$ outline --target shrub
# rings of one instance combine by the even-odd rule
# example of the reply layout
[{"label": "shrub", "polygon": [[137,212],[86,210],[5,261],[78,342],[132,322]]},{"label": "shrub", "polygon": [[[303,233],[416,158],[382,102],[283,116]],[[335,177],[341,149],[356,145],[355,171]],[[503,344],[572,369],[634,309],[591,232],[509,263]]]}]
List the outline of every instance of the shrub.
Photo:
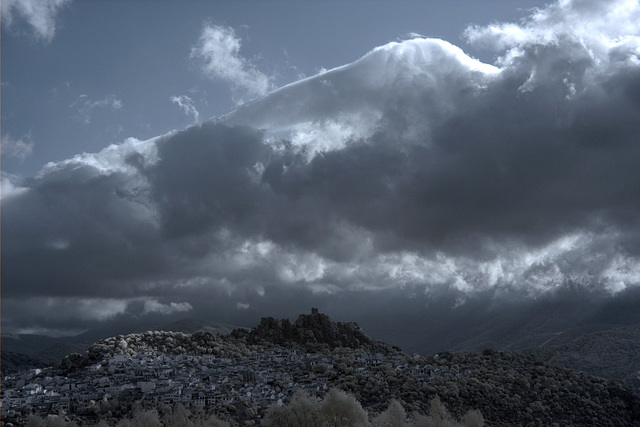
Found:
[{"label": "shrub", "polygon": [[303,391],[298,391],[287,406],[281,406],[273,405],[267,412],[263,420],[263,425],[273,427],[288,427],[301,426],[318,427],[322,426],[320,418],[320,409],[318,401]]},{"label": "shrub", "polygon": [[360,403],[353,396],[339,389],[333,388],[327,394],[323,400],[320,407],[320,413],[325,425],[333,427],[348,426],[365,426],[369,424],[366,411],[362,407]]},{"label": "shrub", "polygon": [[403,427],[408,426],[406,418],[406,413],[403,407],[397,400],[393,399],[389,404],[387,409],[372,420],[372,425],[376,427]]}]

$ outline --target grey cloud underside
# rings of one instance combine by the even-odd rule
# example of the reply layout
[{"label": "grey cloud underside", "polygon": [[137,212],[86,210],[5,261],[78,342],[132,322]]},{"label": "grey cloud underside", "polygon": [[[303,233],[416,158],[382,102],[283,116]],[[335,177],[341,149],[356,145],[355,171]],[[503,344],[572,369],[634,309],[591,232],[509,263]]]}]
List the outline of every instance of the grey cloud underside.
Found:
[{"label": "grey cloud underside", "polygon": [[[612,228],[633,233],[638,225],[640,174],[637,163],[640,147],[637,134],[640,129],[640,79],[636,68],[622,69],[579,96],[569,99],[563,98],[567,86],[552,75],[529,94],[517,90],[529,76],[528,67],[491,82],[486,90],[461,93],[455,101],[455,113],[411,139],[393,125],[406,128],[414,125],[393,119],[397,116],[433,120],[431,92],[408,94],[389,107],[383,106],[380,128],[369,138],[350,141],[345,147],[320,153],[311,159],[293,149],[275,152],[265,146],[251,149],[255,155],[240,165],[244,179],[234,178],[233,200],[228,200],[225,190],[216,184],[208,194],[214,199],[203,215],[213,215],[223,204],[220,215],[232,213],[234,225],[224,221],[226,226],[238,227],[237,232],[260,234],[278,243],[301,246],[310,250],[320,250],[339,239],[334,224],[346,223],[373,233],[379,248],[430,250],[444,246],[453,251],[463,250],[471,236],[483,239],[514,239],[537,245],[574,231]],[[247,178],[245,171],[255,162],[262,162],[265,168],[259,186]],[[554,60],[554,67],[574,67],[564,57]],[[580,80],[583,70],[569,70],[574,79]],[[397,114],[396,104],[411,110]],[[207,197],[199,195],[193,201],[206,202]],[[321,252],[324,257],[333,257],[331,250]],[[231,170],[224,170],[225,177],[234,175]],[[212,169],[219,167],[211,160]]]},{"label": "grey cloud underside", "polygon": [[[3,211],[5,250],[5,280],[28,283],[29,287],[7,288],[6,294],[104,295],[126,296],[129,291],[112,283],[151,280],[191,269],[193,261],[224,249],[229,240],[260,238],[288,247],[315,252],[334,261],[349,260],[357,243],[342,237],[346,227],[365,230],[374,240],[375,252],[398,250],[432,251],[437,249],[473,257],[486,256],[483,242],[506,239],[540,246],[566,233],[584,230],[617,231],[625,234],[623,250],[636,254],[640,186],[639,99],[627,90],[610,91],[580,100],[548,102],[557,97],[557,87],[541,88],[535,93],[522,95],[516,91],[521,82],[515,77],[495,82],[489,90],[464,99],[462,111],[434,128],[430,140],[397,140],[382,131],[365,140],[351,141],[346,147],[317,155],[309,162],[300,152],[267,144],[258,130],[210,122],[161,138],[156,142],[159,161],[146,167],[134,154],[127,159],[146,184],[130,189],[131,176],[121,172],[101,173],[88,164],[73,164],[24,183],[32,190],[5,203]],[[628,88],[638,88],[640,77],[616,74]],[[257,163],[265,166],[261,176],[254,170]],[[69,242],[66,248],[55,247],[55,241]],[[154,212],[153,217],[141,211],[142,206]],[[549,111],[550,104],[564,113]]]},{"label": "grey cloud underside", "polygon": [[640,71],[637,48],[622,45],[597,58],[586,46],[567,36],[548,42],[527,42],[501,59],[501,69],[474,61],[455,47],[439,40],[415,39],[380,47],[354,63],[287,86],[222,117],[147,141],[129,141],[97,153],[46,166],[38,176],[8,185],[12,193],[3,195],[3,309],[16,319],[23,308],[44,301],[54,308],[58,302],[83,297],[88,311],[98,299],[110,298],[110,305],[92,321],[129,315],[143,316],[146,307],[204,309],[197,302],[211,297],[231,306],[285,305],[287,292],[303,292],[305,304],[313,295],[390,289],[421,296],[450,292],[455,306],[475,295],[535,295],[564,286],[581,286],[591,292],[622,291],[640,283]]}]

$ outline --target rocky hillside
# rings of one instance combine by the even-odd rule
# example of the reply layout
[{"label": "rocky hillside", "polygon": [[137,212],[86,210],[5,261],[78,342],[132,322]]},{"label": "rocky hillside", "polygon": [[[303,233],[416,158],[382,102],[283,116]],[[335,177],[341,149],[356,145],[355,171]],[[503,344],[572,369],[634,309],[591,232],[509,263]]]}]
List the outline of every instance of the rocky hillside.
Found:
[{"label": "rocky hillside", "polygon": [[110,355],[123,354],[132,356],[141,351],[150,351],[171,354],[212,354],[218,357],[246,357],[253,351],[258,351],[275,346],[298,349],[307,352],[322,352],[339,348],[359,350],[364,352],[389,354],[394,353],[401,353],[401,349],[369,338],[356,323],[333,322],[328,316],[313,309],[310,315],[301,314],[295,322],[285,319],[263,318],[257,326],[250,330],[237,328],[227,335],[216,334],[202,331],[191,334],[171,331],[150,331],[112,337],[101,340],[90,346],[84,355],[76,353],[67,356],[60,362],[60,367],[68,371],[73,371],[93,363],[98,363]]},{"label": "rocky hillside", "polygon": [[310,351],[319,351],[340,348],[358,349],[364,351],[384,354],[401,351],[399,347],[394,347],[382,342],[369,338],[355,322],[345,323],[332,321],[327,315],[319,313],[317,309],[312,309],[312,313],[308,315],[302,314],[293,322],[288,319],[263,318],[259,324],[249,331],[243,330],[234,330],[231,335],[235,338],[244,340],[253,344],[263,344],[267,343],[279,345],[300,347]]},{"label": "rocky hillside", "polygon": [[[73,353],[84,353],[97,341],[101,340],[106,342],[114,339],[112,328],[96,328],[75,336],[55,337],[40,335],[3,333],[1,338],[2,358],[1,365],[3,374],[11,374],[22,369],[41,368],[48,366],[55,366],[66,356]],[[149,330],[173,332],[182,332],[186,334],[192,334],[198,332],[208,332],[213,335],[221,334],[227,335],[235,329],[242,329],[238,326],[215,322],[207,322],[197,319],[188,318],[162,325],[152,325],[129,327],[124,330],[120,329],[121,337],[132,335],[139,336]]]},{"label": "rocky hillside", "polygon": [[198,332],[191,334],[169,331],[148,331],[143,333],[137,333],[107,338],[92,344],[84,355],[76,353],[67,356],[61,361],[59,367],[66,371],[72,372],[94,363],[99,363],[110,356],[118,354],[133,356],[142,351],[156,352],[168,354],[191,354],[195,355],[212,354],[218,357],[240,358],[248,356],[252,350],[260,350],[255,346],[250,349],[243,340],[238,340],[230,336],[215,335],[209,332]]}]

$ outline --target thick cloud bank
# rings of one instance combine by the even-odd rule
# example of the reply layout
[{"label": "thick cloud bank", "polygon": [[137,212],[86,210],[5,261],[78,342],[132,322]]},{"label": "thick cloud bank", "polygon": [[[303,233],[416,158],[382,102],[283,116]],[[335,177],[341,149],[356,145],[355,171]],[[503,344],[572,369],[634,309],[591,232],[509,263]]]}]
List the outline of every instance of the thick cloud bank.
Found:
[{"label": "thick cloud bank", "polygon": [[[222,117],[147,141],[129,140],[95,154],[84,154],[63,162],[46,165],[38,176],[28,179],[3,176],[3,319],[8,327],[32,327],[35,320],[63,328],[68,316],[56,323],[56,312],[78,299],[88,302],[74,305],[77,319],[91,318],[81,310],[101,298],[110,303],[93,317],[97,322],[111,316],[167,313],[234,306],[250,310],[264,302],[278,308],[291,295],[340,295],[345,292],[404,292],[408,295],[454,293],[456,305],[475,294],[539,296],[567,286],[600,293],[616,293],[640,284],[640,7],[637,1],[563,1],[533,13],[525,22],[467,29],[468,41],[496,50],[496,64],[483,64],[443,40],[416,38],[379,47],[353,63],[286,86]],[[46,300],[36,318],[28,315],[30,306]]]}]

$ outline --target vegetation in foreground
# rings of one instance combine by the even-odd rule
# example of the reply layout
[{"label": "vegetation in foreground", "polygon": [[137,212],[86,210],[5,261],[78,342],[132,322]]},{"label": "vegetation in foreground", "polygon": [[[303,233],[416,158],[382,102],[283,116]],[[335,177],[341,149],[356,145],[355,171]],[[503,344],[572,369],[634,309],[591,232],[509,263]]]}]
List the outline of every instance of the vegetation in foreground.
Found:
[{"label": "vegetation in foreground", "polygon": [[[415,412],[408,414],[398,400],[391,400],[386,410],[378,414],[367,412],[352,394],[333,388],[321,400],[302,391],[298,392],[287,404],[272,406],[266,413],[261,424],[266,427],[350,427],[483,427],[484,419],[479,410],[469,410],[459,421],[453,417],[438,397],[431,400],[429,414],[423,414]],[[212,415],[194,414],[180,404],[171,409],[166,408],[147,410],[137,409],[131,418],[125,418],[115,423],[116,427],[228,427],[236,425]],[[75,421],[67,421],[63,416],[51,415],[44,418],[36,415],[30,415],[27,420],[27,427],[78,427]],[[98,427],[106,427],[110,425],[104,419],[92,424]]]}]

